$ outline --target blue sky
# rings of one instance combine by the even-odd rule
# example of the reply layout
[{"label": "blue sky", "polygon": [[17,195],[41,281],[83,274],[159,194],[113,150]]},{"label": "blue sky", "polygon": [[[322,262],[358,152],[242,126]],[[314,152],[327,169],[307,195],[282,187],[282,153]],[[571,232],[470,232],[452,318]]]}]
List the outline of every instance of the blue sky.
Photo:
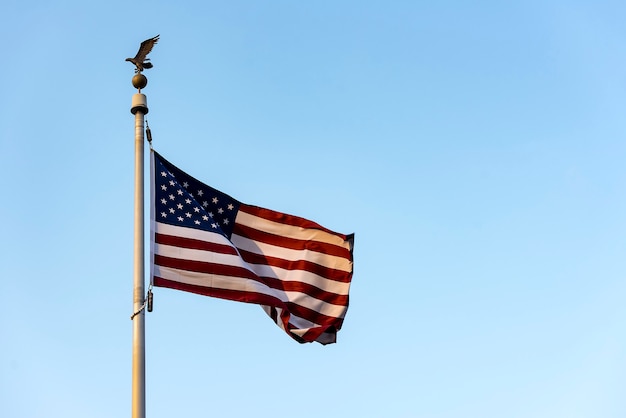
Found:
[{"label": "blue sky", "polygon": [[626,243],[625,107],[626,99],[626,4],[617,1],[345,2],[242,1],[224,2],[8,2],[0,16],[4,60],[0,70],[1,239],[0,244],[0,417],[130,417],[134,124],[130,110],[133,67],[123,59],[134,55],[141,40],[160,34],[146,88],[155,148],[169,160],[201,180],[245,202],[309,218],[333,230],[357,234],[350,308],[336,345],[300,345],[289,338],[258,307],[156,288],[155,310],[147,316],[147,416],[302,417],[626,417],[625,264],[623,254]]}]

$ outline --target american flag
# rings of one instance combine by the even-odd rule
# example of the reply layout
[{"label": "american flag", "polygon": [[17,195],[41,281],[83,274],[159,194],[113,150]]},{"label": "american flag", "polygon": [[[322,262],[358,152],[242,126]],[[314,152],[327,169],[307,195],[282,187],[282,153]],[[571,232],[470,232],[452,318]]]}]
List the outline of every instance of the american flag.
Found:
[{"label": "american flag", "polygon": [[153,285],[236,301],[260,304],[273,321],[293,338],[301,343],[316,341],[323,344],[336,343],[336,333],[341,327],[348,307],[349,291],[353,269],[353,234],[346,235],[334,232],[306,219],[243,203],[197,180],[171,164],[155,151],[152,151],[151,178],[151,272]]}]

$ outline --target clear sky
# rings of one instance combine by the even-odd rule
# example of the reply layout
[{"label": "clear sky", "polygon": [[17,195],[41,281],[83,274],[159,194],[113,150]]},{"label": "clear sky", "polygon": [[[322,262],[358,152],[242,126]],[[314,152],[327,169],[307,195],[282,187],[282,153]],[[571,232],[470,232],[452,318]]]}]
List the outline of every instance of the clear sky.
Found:
[{"label": "clear sky", "polygon": [[154,312],[146,316],[148,417],[265,417],[616,418],[626,416],[626,257],[626,4],[622,1],[337,1],[58,2],[4,1],[0,21],[2,59],[0,67],[0,219],[0,417],[130,417],[133,214],[134,119],[130,111],[133,67],[123,59],[134,55],[142,40],[159,34],[146,89],[155,149],[185,171],[244,202],[306,217],[336,231],[356,234],[351,304],[336,345],[299,345],[280,330],[259,307],[156,288]]}]

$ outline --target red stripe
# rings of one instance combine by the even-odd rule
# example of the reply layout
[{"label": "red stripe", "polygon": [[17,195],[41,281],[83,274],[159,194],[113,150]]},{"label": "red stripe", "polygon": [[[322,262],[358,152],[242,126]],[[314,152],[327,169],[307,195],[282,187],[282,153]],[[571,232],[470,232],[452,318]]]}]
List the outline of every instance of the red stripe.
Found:
[{"label": "red stripe", "polygon": [[300,270],[310,272],[330,280],[345,283],[350,283],[351,279],[352,273],[336,269],[325,267],[307,260],[299,260],[293,261],[254,253],[243,250],[239,250],[243,260],[251,264],[256,264],[267,265],[280,268],[287,270]]},{"label": "red stripe", "polygon": [[200,250],[223,254],[237,255],[237,252],[235,248],[229,245],[213,243],[195,239],[177,236],[165,235],[166,234],[155,233],[155,242],[159,244],[167,245],[189,249]]},{"label": "red stripe", "polygon": [[[333,342],[337,341],[336,340],[336,334],[338,330],[334,325],[327,325],[310,328],[301,336],[294,334],[289,331],[294,330],[300,330],[296,326],[288,322],[290,317],[289,312],[282,311],[281,318],[281,322],[286,323],[286,328],[290,336],[297,341],[301,343],[306,342],[312,342],[317,340],[323,333],[332,334],[334,337]],[[278,323],[278,319],[274,319],[274,322]],[[341,327],[341,323],[339,323],[339,327]]]},{"label": "red stripe", "polygon": [[[279,299],[265,294],[225,289],[213,288],[183,283],[159,277],[155,275],[152,283],[156,286],[191,292],[196,294],[220,298],[228,300],[266,305],[281,308],[282,312],[281,318],[288,329],[295,329],[295,327],[287,322],[291,313],[299,317],[320,325],[320,332],[311,332],[310,337],[317,336],[331,328],[337,330],[341,329],[343,322],[343,318],[337,318],[326,316],[307,308],[297,305],[292,302],[283,302]],[[306,341],[313,341],[313,339]]]},{"label": "red stripe", "polygon": [[[262,278],[247,270],[240,267],[187,260],[183,260],[162,256],[155,254],[155,265],[189,271],[197,272],[207,274],[213,274],[225,276],[236,277],[252,280],[272,288],[276,283],[274,279]],[[301,317],[318,324],[332,324],[337,318],[328,316],[308,308],[304,307],[292,302],[288,302],[283,306],[288,306],[290,311]],[[339,304],[347,307],[348,303],[347,297],[344,302]],[[209,286],[205,289],[212,289]],[[278,305],[271,304],[273,307]]]},{"label": "red stripe", "polygon": [[192,272],[242,278],[256,281],[272,289],[287,291],[301,292],[315,298],[331,304],[348,306],[348,296],[325,291],[315,286],[309,284],[296,281],[286,281],[269,277],[261,277],[242,267],[213,263],[191,260],[179,259],[155,254],[154,259],[155,265]]},{"label": "red stripe", "polygon": [[213,288],[195,285],[183,283],[159,277],[155,275],[153,279],[153,284],[159,287],[163,287],[191,292],[196,294],[221,298],[223,299],[249,303],[260,304],[285,308],[287,306],[279,299],[269,295],[257,293],[226,289]]},{"label": "red stripe", "polygon": [[330,304],[348,306],[348,295],[341,295],[323,290],[315,286],[303,282],[283,280],[266,277],[262,277],[262,282],[270,288],[288,292],[298,292],[306,294],[306,295]]},{"label": "red stripe", "polygon": [[308,250],[349,259],[351,259],[351,252],[346,248],[327,243],[316,241],[296,239],[284,236],[273,234],[247,226],[235,222],[233,233],[246,238],[259,242],[296,250]]},{"label": "red stripe", "polygon": [[193,272],[200,273],[220,275],[234,277],[238,277],[262,282],[257,275],[249,270],[242,267],[230,265],[192,260],[174,258],[156,254],[154,256],[154,263],[155,265]]},{"label": "red stripe", "polygon": [[239,209],[240,211],[272,221],[288,225],[305,228],[306,229],[315,229],[324,231],[339,237],[345,241],[347,237],[346,235],[332,231],[312,221],[296,216],[274,211],[256,206],[241,203]]},{"label": "red stripe", "polygon": [[299,317],[322,326],[330,326],[332,325],[340,328],[343,322],[343,318],[339,318],[325,315],[313,310],[294,303],[295,302],[286,302],[289,312],[290,312]]}]

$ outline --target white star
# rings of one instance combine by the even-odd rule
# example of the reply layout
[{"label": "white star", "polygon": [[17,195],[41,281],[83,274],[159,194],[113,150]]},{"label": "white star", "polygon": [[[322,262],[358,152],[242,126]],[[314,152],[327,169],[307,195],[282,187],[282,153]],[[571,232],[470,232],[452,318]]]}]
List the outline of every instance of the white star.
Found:
[{"label": "white star", "polygon": [[200,225],[201,222],[199,220],[195,220],[194,222],[196,225]]},{"label": "white star", "polygon": [[233,210],[234,209],[234,205],[232,204],[228,204],[228,206],[227,206],[229,210]]},{"label": "white star", "polygon": [[202,190],[198,190],[198,196],[203,196],[203,194],[204,194]]},{"label": "white star", "polygon": [[164,191],[168,190],[167,189],[167,186],[165,185],[161,185],[161,189]]},{"label": "white star", "polygon": [[192,214],[188,212],[186,212],[185,215],[189,218],[191,218]]},{"label": "white star", "polygon": [[170,200],[175,200],[175,196],[172,194],[169,195]]},{"label": "white star", "polygon": [[171,208],[169,210],[170,213],[174,214],[175,213],[175,209]]},{"label": "white star", "polygon": [[218,203],[218,198],[216,197],[215,196],[212,200],[213,203],[216,204]]},{"label": "white star", "polygon": [[191,199],[187,198],[186,200],[185,198],[185,202],[188,204],[191,204]]},{"label": "white star", "polygon": [[208,216],[212,218],[214,217],[214,214],[211,212],[210,213],[209,211]]},{"label": "white star", "polygon": [[207,207],[208,206],[208,202],[207,201],[203,201],[202,205],[203,207]]},{"label": "white star", "polygon": [[172,180],[170,180],[169,183],[171,186],[175,186],[175,182]]},{"label": "white star", "polygon": [[200,211],[200,208],[196,207],[194,207],[194,211],[197,213],[201,212]]},{"label": "white star", "polygon": [[202,218],[204,221],[208,221],[209,219],[210,218],[206,215],[203,215]]},{"label": "white star", "polygon": [[229,224],[229,222],[228,218],[225,218],[223,221],[224,224],[227,225]]},{"label": "white star", "polygon": [[182,210],[183,206],[181,203],[178,203],[177,206],[179,210]]},{"label": "white star", "polygon": [[225,211],[221,208],[218,208],[218,213],[221,214]]},{"label": "white star", "polygon": [[185,181],[184,183],[183,181],[183,187],[186,188],[187,188],[189,184],[187,184],[189,183]]},{"label": "white star", "polygon": [[212,228],[217,228],[217,225],[214,223],[211,224]]},{"label": "white star", "polygon": [[161,214],[163,218],[167,217],[167,213],[165,212],[161,212]]},{"label": "white star", "polygon": [[161,174],[163,177],[167,177],[167,173],[164,171],[162,171]]},{"label": "white star", "polygon": [[178,195],[183,195],[183,193],[182,189],[180,189],[177,191]]},{"label": "white star", "polygon": [[167,204],[167,200],[164,198],[161,199],[162,204]]},{"label": "white star", "polygon": [[180,222],[184,221],[184,218],[180,216],[177,218]]}]

